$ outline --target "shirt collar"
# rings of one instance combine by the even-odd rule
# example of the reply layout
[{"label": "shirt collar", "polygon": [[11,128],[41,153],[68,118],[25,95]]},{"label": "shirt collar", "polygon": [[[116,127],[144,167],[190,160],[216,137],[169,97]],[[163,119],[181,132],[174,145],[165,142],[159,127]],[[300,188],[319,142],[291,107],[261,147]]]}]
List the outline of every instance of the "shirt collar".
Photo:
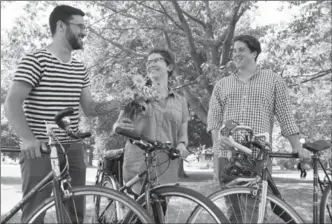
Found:
[{"label": "shirt collar", "polygon": [[[256,69],[255,74],[247,81],[250,81],[256,77],[261,74],[261,69],[257,66],[256,65]],[[236,80],[243,82],[239,79],[239,77],[237,71],[236,70],[233,74]]]},{"label": "shirt collar", "polygon": [[175,95],[175,93],[173,89],[169,88],[168,89],[168,97],[174,97]]}]

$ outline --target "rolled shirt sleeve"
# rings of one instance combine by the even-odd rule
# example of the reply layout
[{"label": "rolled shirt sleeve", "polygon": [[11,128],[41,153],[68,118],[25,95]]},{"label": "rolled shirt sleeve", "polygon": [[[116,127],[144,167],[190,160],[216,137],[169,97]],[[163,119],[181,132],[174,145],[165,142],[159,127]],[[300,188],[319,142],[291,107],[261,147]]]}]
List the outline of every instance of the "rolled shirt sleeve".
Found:
[{"label": "rolled shirt sleeve", "polygon": [[209,104],[209,107],[207,119],[207,132],[209,132],[214,129],[219,129],[221,126],[223,122],[223,107],[221,103],[220,96],[221,98],[221,82],[219,81],[215,86],[212,93]]},{"label": "rolled shirt sleeve", "polygon": [[295,119],[291,109],[290,97],[288,91],[288,89],[284,80],[278,75],[276,76],[275,85],[275,114],[280,124],[281,128],[281,134],[285,137],[299,133],[299,130],[295,122]]}]

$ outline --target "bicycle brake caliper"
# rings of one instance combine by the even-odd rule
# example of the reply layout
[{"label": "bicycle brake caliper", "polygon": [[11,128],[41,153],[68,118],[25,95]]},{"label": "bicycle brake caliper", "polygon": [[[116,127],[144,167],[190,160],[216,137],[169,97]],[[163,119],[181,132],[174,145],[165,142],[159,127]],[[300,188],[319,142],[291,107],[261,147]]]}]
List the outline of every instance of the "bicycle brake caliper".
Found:
[{"label": "bicycle brake caliper", "polygon": [[64,195],[64,198],[68,198],[73,195],[72,194],[68,189],[72,189],[71,188],[70,180],[69,182],[66,178],[65,180],[62,180],[61,183],[60,187]]}]

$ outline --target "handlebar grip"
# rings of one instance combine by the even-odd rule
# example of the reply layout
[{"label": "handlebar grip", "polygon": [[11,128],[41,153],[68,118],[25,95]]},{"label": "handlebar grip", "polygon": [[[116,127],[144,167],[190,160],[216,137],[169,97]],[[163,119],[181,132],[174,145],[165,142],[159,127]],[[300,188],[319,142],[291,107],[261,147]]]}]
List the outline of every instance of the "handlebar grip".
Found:
[{"label": "handlebar grip", "polygon": [[83,132],[85,133],[81,133],[77,134],[77,137],[80,139],[88,138],[91,137],[91,132]]},{"label": "handlebar grip", "polygon": [[175,148],[171,148],[169,152],[169,156],[171,160],[172,160],[176,159],[180,157],[180,151]]},{"label": "handlebar grip", "polygon": [[40,150],[41,154],[50,154],[51,152],[51,150],[49,146],[46,146],[46,148],[44,150],[42,146],[40,146]]},{"label": "handlebar grip", "polygon": [[86,138],[91,137],[91,132],[77,133],[77,134],[72,132],[68,132],[67,135],[73,139],[82,139]]},{"label": "handlebar grip", "polygon": [[119,127],[118,126],[115,130],[115,133],[119,134],[132,139],[135,140],[141,140],[141,136],[139,136],[136,132],[132,131],[130,131],[123,129]]},{"label": "handlebar grip", "polygon": [[269,156],[272,158],[299,158],[299,154],[297,153],[280,153],[274,152],[276,153],[269,153]]},{"label": "handlebar grip", "polygon": [[54,119],[56,124],[62,129],[66,129],[66,126],[62,119],[64,117],[70,115],[74,113],[74,109],[70,107],[71,108],[67,108],[63,110],[62,110],[56,114]]}]

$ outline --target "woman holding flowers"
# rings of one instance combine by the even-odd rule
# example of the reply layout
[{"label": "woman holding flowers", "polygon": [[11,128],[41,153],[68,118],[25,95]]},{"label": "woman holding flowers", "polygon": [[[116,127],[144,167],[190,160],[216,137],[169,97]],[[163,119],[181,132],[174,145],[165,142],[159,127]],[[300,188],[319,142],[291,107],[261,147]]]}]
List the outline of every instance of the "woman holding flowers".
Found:
[{"label": "woman holding flowers", "polygon": [[[133,84],[142,88],[144,93],[150,94],[150,100],[145,104],[145,111],[127,116],[124,110],[121,111],[118,118],[113,127],[113,131],[117,127],[134,131],[149,138],[163,142],[168,141],[180,151],[182,157],[186,157],[189,153],[186,148],[188,141],[188,125],[189,115],[187,102],[185,98],[172,91],[168,86],[169,78],[173,73],[175,64],[174,60],[170,52],[164,49],[154,49],[150,51],[146,65],[147,77],[151,82],[151,87],[146,86],[146,83],[142,76],[133,76]],[[128,181],[137,174],[146,169],[145,165],[143,151],[136,146],[127,141],[125,147],[123,171],[124,181]],[[169,183],[177,183],[179,159],[169,161],[168,155],[164,153],[158,153],[156,160],[156,172],[158,183],[162,184]],[[133,191],[138,194],[141,186],[134,186]]]}]

